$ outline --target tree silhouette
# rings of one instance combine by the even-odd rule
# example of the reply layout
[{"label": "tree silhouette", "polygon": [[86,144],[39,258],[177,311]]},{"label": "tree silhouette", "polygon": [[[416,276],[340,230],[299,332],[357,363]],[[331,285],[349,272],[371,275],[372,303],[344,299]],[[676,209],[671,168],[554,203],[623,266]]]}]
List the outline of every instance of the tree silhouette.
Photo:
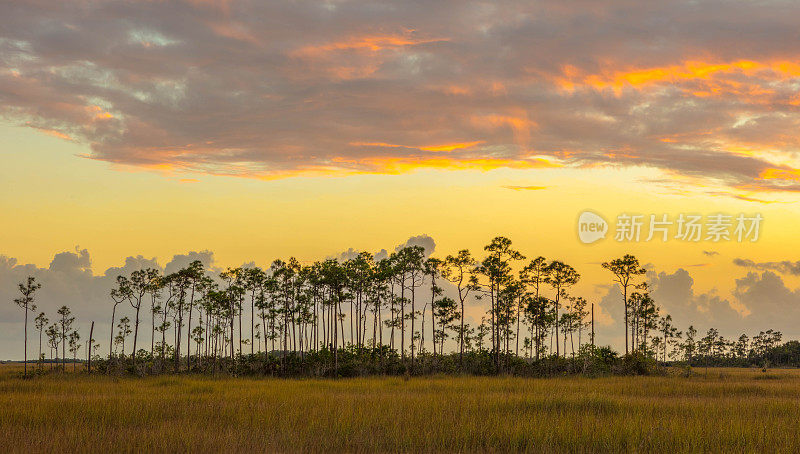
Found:
[{"label": "tree silhouette", "polygon": [[438,340],[440,343],[440,352],[444,352],[444,343],[448,336],[447,331],[452,330],[459,334],[463,331],[459,326],[453,325],[453,322],[460,319],[460,315],[455,301],[448,297],[443,297],[435,301],[434,306],[435,309],[434,316],[438,323],[439,329],[435,332],[434,339],[434,343]]},{"label": "tree silhouette", "polygon": [[77,353],[81,346],[80,341],[80,336],[78,331],[71,331],[68,337],[69,346],[69,350],[73,355],[73,372],[77,371],[76,370],[77,360]]},{"label": "tree silhouette", "polygon": [[629,353],[628,333],[629,323],[628,313],[629,312],[628,289],[635,277],[645,274],[646,270],[641,266],[638,259],[632,255],[627,254],[620,258],[602,263],[602,267],[610,271],[615,275],[614,279],[622,288],[623,294],[625,325],[625,354]]},{"label": "tree silhouette", "polygon": [[68,334],[75,319],[75,317],[71,316],[71,310],[65,305],[58,309],[57,313],[60,317],[58,321],[61,330],[60,335],[60,341],[62,348],[62,363],[63,365],[62,370],[66,371],[66,347],[68,339]]},{"label": "tree silhouette", "polygon": [[561,298],[566,297],[566,289],[577,283],[580,277],[574,268],[560,261],[553,261],[547,267],[547,274],[544,281],[553,288],[555,296],[554,302],[555,318],[556,357],[560,354],[558,345],[559,327],[559,305]]},{"label": "tree silhouette", "polygon": [[[422,280],[425,274],[424,263],[424,249],[420,246],[411,246],[403,248],[399,251],[397,257],[404,275],[408,272],[408,279],[403,279],[403,282],[411,292],[411,311],[409,315],[411,326],[411,340],[410,344],[411,362],[411,367],[413,371],[415,356],[415,341],[416,337],[415,324],[416,314],[415,299],[416,289],[422,285]],[[404,335],[404,328],[401,334]],[[401,340],[401,349],[403,344]]]},{"label": "tree silhouette", "polygon": [[125,342],[126,338],[130,335],[132,331],[130,327],[130,320],[127,316],[123,316],[120,320],[119,324],[117,325],[118,333],[115,339],[115,343],[121,346],[121,350],[123,353],[124,358]]},{"label": "tree silhouette", "polygon": [[134,333],[131,358],[135,367],[136,364],[138,335],[140,320],[140,311],[143,298],[151,289],[153,284],[159,277],[159,271],[155,269],[150,268],[143,270],[139,270],[132,272],[127,284],[128,286],[125,296],[131,306],[135,310],[134,325]]},{"label": "tree silhouette", "polygon": [[52,370],[54,363],[58,363],[58,349],[60,342],[60,333],[59,328],[57,323],[53,323],[55,324],[50,325],[45,332],[48,338],[48,345],[50,348],[50,353],[51,365],[50,369]]},{"label": "tree silhouette", "polygon": [[131,288],[130,281],[127,277],[120,275],[116,277],[117,287],[111,290],[110,294],[113,302],[114,302],[112,312],[109,349],[109,360],[112,356],[113,352],[113,346],[115,345],[114,328],[116,312],[117,306],[123,302],[129,300],[130,296],[132,292]]},{"label": "tree silhouette", "polygon": [[26,283],[18,283],[18,288],[22,296],[14,299],[14,303],[18,306],[23,309],[24,313],[24,377],[27,377],[27,338],[28,316],[28,312],[32,312],[36,310],[36,305],[34,304],[34,295],[36,291],[41,288],[41,284],[37,283],[33,276],[28,276]]},{"label": "tree silhouette", "polygon": [[38,357],[39,369],[40,371],[42,368],[43,355],[42,350],[42,335],[49,320],[46,316],[44,312],[40,312],[35,319],[35,326],[39,333],[39,353]]},{"label": "tree silhouette", "polygon": [[519,252],[511,248],[511,240],[503,236],[493,238],[489,244],[483,248],[488,254],[478,268],[478,272],[487,277],[488,281],[486,285],[489,289],[492,343],[492,347],[494,354],[495,367],[499,370],[500,366],[500,352],[501,346],[499,317],[502,313],[499,298],[504,287],[511,283],[512,261],[524,260],[524,256]]},{"label": "tree silhouette", "polygon": [[459,251],[455,256],[449,254],[445,259],[443,264],[442,275],[448,281],[456,285],[459,300],[460,310],[459,351],[459,362],[463,365],[463,359],[465,339],[464,330],[465,308],[465,302],[470,293],[479,289],[477,276],[475,274],[477,265],[477,261],[473,258],[468,250],[464,249]]},{"label": "tree silhouette", "polygon": [[[436,321],[437,323],[436,310],[436,298],[442,294],[442,289],[438,286],[436,281],[441,272],[440,269],[443,263],[441,260],[434,258],[429,258],[425,261],[424,266],[425,273],[430,279],[430,284],[431,300],[430,304],[431,308],[432,340],[432,352],[434,357],[436,356],[437,336]],[[423,343],[424,345],[424,321],[423,324]]]},{"label": "tree silhouette", "polygon": [[520,281],[526,286],[529,295],[527,309],[528,318],[530,319],[532,327],[531,331],[534,338],[535,350],[535,358],[538,360],[540,356],[541,346],[541,340],[546,328],[546,313],[549,300],[540,296],[541,285],[544,283],[548,273],[547,262],[544,257],[539,256],[534,259],[520,271],[519,276]]}]

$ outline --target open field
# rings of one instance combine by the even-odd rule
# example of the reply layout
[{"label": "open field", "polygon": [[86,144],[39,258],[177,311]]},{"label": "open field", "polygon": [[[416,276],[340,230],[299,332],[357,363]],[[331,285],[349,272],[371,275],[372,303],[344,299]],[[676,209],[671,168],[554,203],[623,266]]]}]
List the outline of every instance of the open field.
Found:
[{"label": "open field", "polygon": [[373,378],[338,380],[296,380],[171,376],[136,379],[78,375],[52,376],[23,380],[16,377],[17,366],[0,366],[0,452],[69,451],[486,451],[528,450],[533,451],[795,451],[800,450],[800,371],[727,369],[697,370],[697,376],[527,379],[496,377]]}]

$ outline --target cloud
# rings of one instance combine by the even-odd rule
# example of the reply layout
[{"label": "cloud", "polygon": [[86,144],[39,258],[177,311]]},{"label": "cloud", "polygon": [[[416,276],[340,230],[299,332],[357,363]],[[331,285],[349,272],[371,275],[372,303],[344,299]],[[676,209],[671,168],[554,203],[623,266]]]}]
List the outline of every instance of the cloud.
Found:
[{"label": "cloud", "polygon": [[457,169],[623,166],[653,167],[702,185],[726,186],[730,195],[755,202],[769,202],[737,191],[800,191],[796,154],[800,147],[797,85],[800,75],[797,47],[793,41],[800,4],[773,1],[738,4],[733,8],[724,0],[697,2],[575,1],[510,2],[444,1],[419,5],[414,2],[96,2],[75,4],[46,0],[38,2],[8,2],[0,6],[0,115],[10,121],[89,146],[86,158],[173,174],[202,173],[271,179],[299,175],[409,172],[419,168]]},{"label": "cloud", "polygon": [[361,251],[359,251],[353,248],[348,248],[347,250],[340,253],[334,256],[330,256],[329,258],[335,259],[342,262],[355,259],[359,255]]},{"label": "cloud", "polygon": [[134,256],[130,256],[126,258],[123,266],[119,267],[110,267],[104,273],[106,277],[116,278],[119,275],[129,275],[134,271],[142,270],[150,268],[160,270],[158,271],[163,271],[163,269],[158,263],[157,259],[154,257],[148,259],[141,255]]},{"label": "cloud", "polygon": [[55,255],[49,266],[49,271],[54,272],[60,272],[68,274],[87,274],[91,275],[91,260],[87,249],[80,249],[76,247],[75,253],[69,252],[62,252]]},{"label": "cloud", "polygon": [[548,188],[545,186],[503,186],[503,188],[514,190],[542,190]]},{"label": "cloud", "polygon": [[425,256],[428,257],[434,253],[436,246],[436,244],[433,238],[425,234],[414,236],[410,237],[407,241],[397,246],[395,249],[397,251],[406,247],[419,246],[423,248],[425,253]]},{"label": "cloud", "polygon": [[747,317],[748,321],[759,330],[765,330],[769,328],[780,330],[791,337],[796,337],[800,332],[796,325],[795,321],[800,314],[800,289],[791,290],[785,284],[780,276],[771,271],[765,271],[760,274],[751,271],[746,276],[736,280],[736,287],[733,293],[737,299],[751,310],[751,314]]},{"label": "cloud", "polygon": [[742,324],[743,316],[730,301],[722,298],[714,291],[698,294],[694,291],[694,280],[689,272],[683,268],[679,268],[671,274],[664,272],[648,272],[647,278],[650,285],[652,296],[665,312],[671,314],[675,323],[684,328],[691,324],[697,327],[715,327],[731,335],[744,329]]},{"label": "cloud", "polygon": [[[404,242],[395,247],[395,251],[398,251],[403,248],[414,246],[420,246],[424,248],[426,257],[429,257],[435,251],[436,245],[435,240],[427,234],[418,235],[410,237]],[[336,259],[340,261],[346,261],[356,258],[362,251],[351,247],[344,251],[328,257],[329,258]],[[373,259],[377,261],[388,258],[390,254],[385,248],[373,253]]]},{"label": "cloud", "polygon": [[776,271],[783,274],[787,274],[796,276],[800,274],[800,261],[791,262],[787,260],[779,262],[763,262],[757,263],[749,259],[735,258],[733,263],[738,266],[757,269],[760,270],[767,270]]},{"label": "cloud", "polygon": [[[214,267],[213,253],[206,251],[175,255],[163,268],[155,258],[146,258],[140,255],[127,257],[121,266],[108,268],[101,274],[95,275],[91,267],[91,258],[88,250],[76,248],[74,252],[70,251],[56,253],[48,268],[40,268],[31,264],[20,264],[17,259],[0,255],[0,300],[11,301],[18,296],[17,283],[22,282],[30,275],[35,277],[42,286],[36,293],[37,311],[44,311],[52,322],[55,318],[57,309],[63,305],[68,306],[76,318],[75,328],[79,330],[83,339],[87,339],[90,322],[95,321],[94,337],[101,345],[100,352],[107,353],[111,302],[109,295],[118,275],[127,275],[136,270],[151,268],[172,272],[196,259],[201,261],[213,272],[220,271]],[[21,322],[23,313],[13,304],[1,304],[0,309],[0,358],[20,358],[23,326]],[[131,315],[129,305],[120,305],[118,313]],[[33,336],[29,324],[29,336]]]},{"label": "cloud", "polygon": [[[697,294],[694,288],[694,279],[686,269],[680,268],[671,273],[658,272],[650,268],[645,277],[650,289],[650,293],[663,314],[670,314],[673,318],[673,323],[681,330],[685,330],[690,324],[701,330],[716,326],[724,335],[730,336],[752,331],[744,316],[728,300],[721,297],[714,291]],[[621,288],[617,285],[597,287],[601,293],[598,303],[600,311],[596,316],[600,319],[603,329],[598,332],[598,338],[601,342],[610,343],[619,347],[624,345],[624,317]]]},{"label": "cloud", "polygon": [[188,266],[195,261],[199,261],[204,265],[205,269],[215,272],[221,271],[215,264],[213,252],[206,250],[197,252],[193,251],[186,254],[178,254],[173,256],[172,260],[165,265],[164,270],[165,274],[170,274]]},{"label": "cloud", "polygon": [[726,197],[730,197],[739,200],[750,202],[763,204],[784,203],[772,200],[766,200],[752,197],[740,194],[738,194],[726,191],[709,191],[705,194],[716,196]]},{"label": "cloud", "polygon": [[702,253],[707,256],[712,257],[720,254],[719,253],[719,252],[712,250],[703,250]]}]

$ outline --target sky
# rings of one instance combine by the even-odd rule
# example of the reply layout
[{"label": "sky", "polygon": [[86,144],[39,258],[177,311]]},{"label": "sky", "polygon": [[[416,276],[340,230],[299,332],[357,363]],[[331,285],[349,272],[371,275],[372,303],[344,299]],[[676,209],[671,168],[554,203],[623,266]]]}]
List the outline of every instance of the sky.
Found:
[{"label": "sky", "polygon": [[[0,211],[0,328],[0,358],[19,357],[22,312],[12,304],[16,282],[33,273],[44,282],[39,308],[50,311],[69,303],[84,326],[92,319],[107,330],[109,276],[154,262],[169,269],[197,256],[220,268],[293,256],[309,262],[352,250],[388,251],[416,236],[430,237],[437,257],[469,247],[477,256],[494,235],[508,236],[529,259],[538,255],[571,263],[583,276],[575,290],[598,304],[601,342],[620,344],[622,310],[608,273],[598,264],[628,252],[637,255],[650,271],[647,277],[660,306],[684,326],[717,327],[728,336],[775,328],[800,338],[800,267],[798,227],[800,91],[799,4],[779,1],[594,1],[256,2],[199,0],[191,1],[4,2],[0,7]],[[667,240],[615,241],[614,223],[623,214],[667,216],[673,222],[682,214],[763,216],[757,241],[699,241]],[[612,226],[606,238],[588,245],[578,240],[576,219],[587,209],[599,214]]]}]

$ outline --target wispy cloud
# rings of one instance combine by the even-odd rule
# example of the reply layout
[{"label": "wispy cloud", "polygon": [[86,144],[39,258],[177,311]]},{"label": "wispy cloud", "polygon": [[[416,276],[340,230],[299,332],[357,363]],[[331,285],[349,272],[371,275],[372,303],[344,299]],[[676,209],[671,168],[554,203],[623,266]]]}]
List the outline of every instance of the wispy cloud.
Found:
[{"label": "wispy cloud", "polygon": [[514,190],[542,190],[548,188],[545,186],[522,186],[506,185],[508,186],[503,186],[503,188]]},{"label": "wispy cloud", "polygon": [[787,203],[771,200],[767,200],[749,196],[725,191],[710,191],[705,193],[707,194],[717,196],[726,197],[730,197],[739,200],[756,203],[762,204]]},{"label": "wispy cloud", "polygon": [[794,275],[800,275],[800,261],[792,261],[786,260],[778,262],[756,262],[750,259],[735,258],[733,263],[738,266],[761,270],[776,271],[780,273]]}]

